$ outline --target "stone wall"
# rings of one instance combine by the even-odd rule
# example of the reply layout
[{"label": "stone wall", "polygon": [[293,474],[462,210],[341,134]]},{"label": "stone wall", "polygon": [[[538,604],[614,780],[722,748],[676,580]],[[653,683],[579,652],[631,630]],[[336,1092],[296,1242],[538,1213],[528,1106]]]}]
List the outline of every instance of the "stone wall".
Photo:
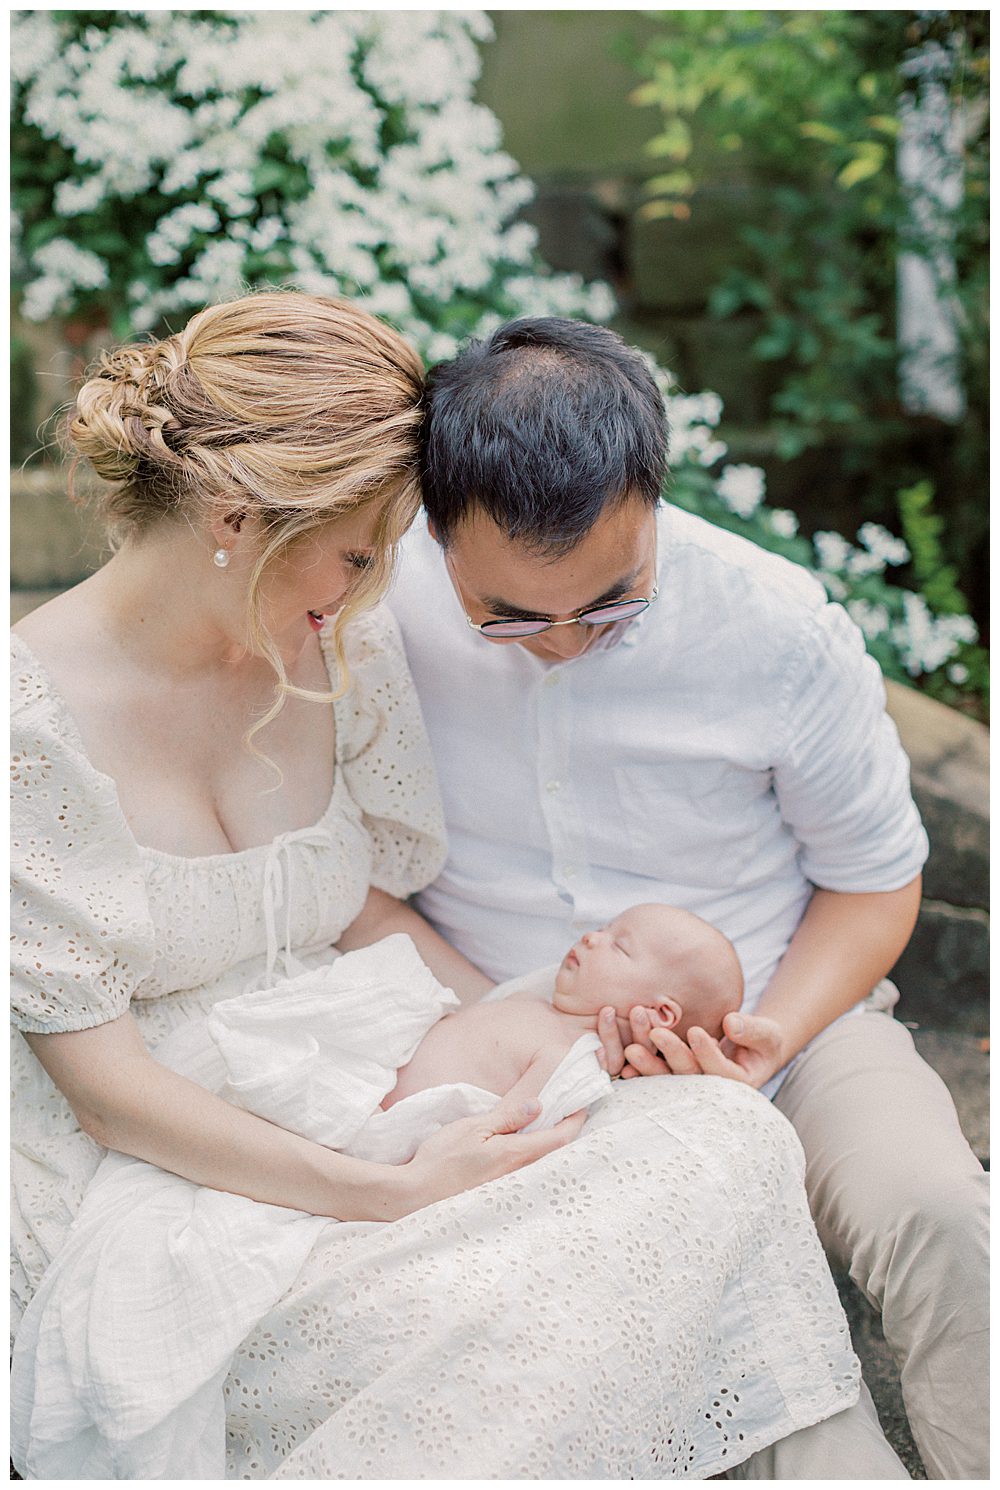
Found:
[{"label": "stone wall", "polygon": [[911,761],[913,789],[932,847],[924,875],[924,899],[916,931],[893,974],[903,994],[899,1016],[926,1025],[982,1035],[988,1030],[989,904],[989,774],[988,731],[984,726],[906,687],[888,684],[889,708]]}]

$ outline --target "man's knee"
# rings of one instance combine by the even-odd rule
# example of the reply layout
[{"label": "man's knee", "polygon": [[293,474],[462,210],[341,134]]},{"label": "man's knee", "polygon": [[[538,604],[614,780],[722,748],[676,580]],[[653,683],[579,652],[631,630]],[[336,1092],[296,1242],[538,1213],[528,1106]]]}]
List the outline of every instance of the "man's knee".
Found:
[{"label": "man's knee", "polygon": [[895,1172],[892,1180],[867,1208],[867,1214],[844,1227],[828,1248],[835,1260],[845,1263],[855,1281],[879,1307],[888,1295],[896,1296],[915,1287],[932,1303],[969,1285],[984,1284],[988,1253],[988,1195],[986,1174],[966,1171],[945,1176],[915,1173],[909,1165]]},{"label": "man's knee", "polygon": [[858,1145],[827,1145],[822,1152],[811,1154],[805,1175],[811,1208],[825,1246],[835,1255],[850,1255],[867,1245],[891,1246],[896,1238],[951,1237],[960,1243],[965,1235],[984,1236],[988,1203],[988,1177],[962,1138],[957,1142],[921,1152],[874,1144],[859,1151]]}]

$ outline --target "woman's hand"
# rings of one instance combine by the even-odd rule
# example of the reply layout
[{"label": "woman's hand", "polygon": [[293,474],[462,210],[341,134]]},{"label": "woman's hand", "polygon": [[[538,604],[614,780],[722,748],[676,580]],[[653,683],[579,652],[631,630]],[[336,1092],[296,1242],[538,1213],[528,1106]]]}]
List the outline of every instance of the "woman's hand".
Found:
[{"label": "woman's hand", "polygon": [[569,1116],[551,1128],[522,1135],[519,1130],[532,1121],[541,1110],[538,1101],[509,1101],[505,1099],[492,1112],[451,1122],[423,1142],[407,1165],[401,1167],[404,1180],[399,1217],[518,1169],[569,1143],[580,1132],[586,1117],[585,1110]]},{"label": "woman's hand", "polygon": [[[649,1037],[661,1055],[666,1069],[677,1075],[708,1074],[736,1080],[760,1089],[786,1062],[781,1027],[775,1020],[765,1016],[728,1013],[723,1022],[725,1038],[720,1042],[696,1025],[688,1030],[687,1043],[670,1030],[653,1028]],[[626,1053],[632,1058],[632,1047]]]}]

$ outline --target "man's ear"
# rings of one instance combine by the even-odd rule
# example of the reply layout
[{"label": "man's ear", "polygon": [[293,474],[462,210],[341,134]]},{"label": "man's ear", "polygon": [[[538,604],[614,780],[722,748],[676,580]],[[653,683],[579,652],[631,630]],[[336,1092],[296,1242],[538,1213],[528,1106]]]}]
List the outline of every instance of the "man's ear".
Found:
[{"label": "man's ear", "polygon": [[683,1016],[683,1009],[677,1000],[670,997],[664,996],[658,1000],[655,1006],[657,1012],[660,1017],[660,1028],[672,1029],[677,1026]]},{"label": "man's ear", "polygon": [[432,539],[441,547],[445,546],[441,542],[437,529],[432,520],[428,516],[427,523],[427,529]]}]

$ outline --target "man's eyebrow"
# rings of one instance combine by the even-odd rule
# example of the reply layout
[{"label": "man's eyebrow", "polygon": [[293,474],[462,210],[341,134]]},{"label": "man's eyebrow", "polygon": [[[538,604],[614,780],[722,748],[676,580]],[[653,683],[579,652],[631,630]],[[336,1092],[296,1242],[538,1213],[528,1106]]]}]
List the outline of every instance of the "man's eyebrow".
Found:
[{"label": "man's eyebrow", "polygon": [[[481,598],[481,604],[494,615],[506,618],[529,620],[551,619],[550,617],[539,612],[528,611],[498,596],[490,595]],[[579,608],[583,611],[614,602],[626,595],[632,590],[643,568],[641,563],[633,572],[619,580],[598,597]]]}]

